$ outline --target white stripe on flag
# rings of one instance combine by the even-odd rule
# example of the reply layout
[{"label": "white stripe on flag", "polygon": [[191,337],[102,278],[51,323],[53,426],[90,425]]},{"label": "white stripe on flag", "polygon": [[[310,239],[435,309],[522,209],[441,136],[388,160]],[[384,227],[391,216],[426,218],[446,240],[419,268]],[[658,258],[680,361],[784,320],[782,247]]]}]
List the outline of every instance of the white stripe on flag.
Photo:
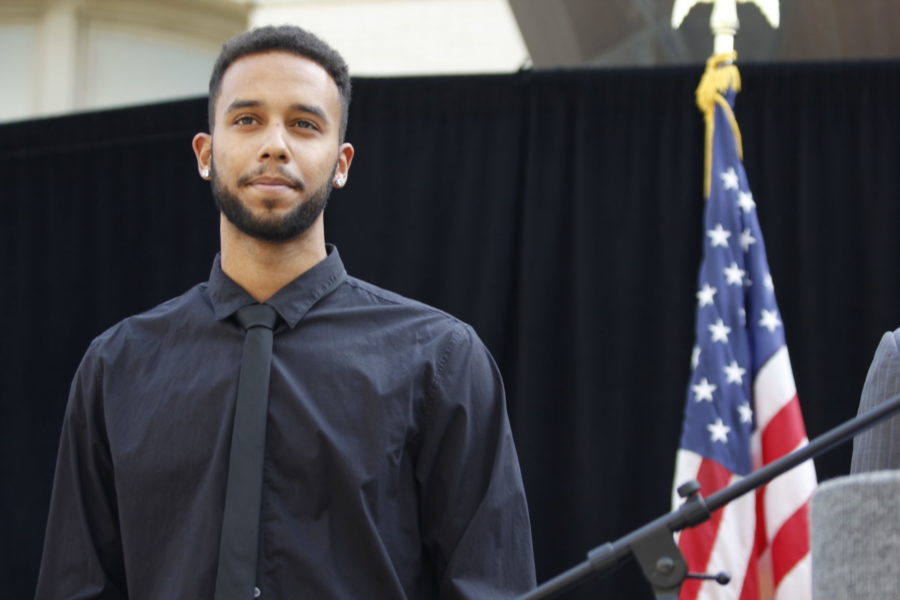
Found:
[{"label": "white stripe on flag", "polygon": [[[724,571],[730,574],[732,578],[730,583],[724,586],[712,581],[706,581],[701,585],[697,600],[714,600],[739,599],[755,536],[755,495],[751,493],[737,498],[722,509],[724,513],[718,529],[709,562],[706,569],[709,574]],[[728,485],[731,485],[742,478],[733,475]]]},{"label": "white stripe on flag", "polygon": [[[676,509],[685,501],[677,494],[677,487],[690,480],[696,479],[703,459],[702,456],[694,452],[681,448],[677,452],[676,457],[675,480],[675,484],[672,489],[672,508]],[[708,495],[708,491],[701,491],[704,497]]]},{"label": "white stripe on flag", "polygon": [[776,414],[796,396],[796,387],[792,374],[789,356],[786,346],[782,346],[762,367],[757,374],[754,384],[754,406],[757,430],[762,431]]}]

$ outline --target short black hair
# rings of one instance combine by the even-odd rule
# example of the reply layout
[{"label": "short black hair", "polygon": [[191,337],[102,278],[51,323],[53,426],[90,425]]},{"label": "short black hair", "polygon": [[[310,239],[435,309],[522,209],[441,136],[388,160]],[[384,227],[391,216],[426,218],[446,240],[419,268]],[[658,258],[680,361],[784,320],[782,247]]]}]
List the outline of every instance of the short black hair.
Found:
[{"label": "short black hair", "polygon": [[311,60],[323,68],[331,77],[337,86],[341,100],[341,117],[339,138],[342,142],[346,131],[351,93],[351,83],[348,66],[339,53],[315,35],[299,27],[291,25],[257,27],[226,41],[214,65],[209,83],[208,115],[210,132],[214,131],[215,105],[220,91],[222,78],[228,67],[237,60],[248,55],[277,51],[291,53]]}]

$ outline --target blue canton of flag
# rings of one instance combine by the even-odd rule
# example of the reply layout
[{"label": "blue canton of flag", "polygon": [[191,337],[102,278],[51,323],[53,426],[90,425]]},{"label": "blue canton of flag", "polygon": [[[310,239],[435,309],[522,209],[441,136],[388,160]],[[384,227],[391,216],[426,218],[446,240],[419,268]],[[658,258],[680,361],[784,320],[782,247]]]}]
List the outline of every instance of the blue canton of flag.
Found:
[{"label": "blue canton of flag", "polygon": [[[785,342],[753,198],[742,163],[739,159],[731,127],[722,110],[716,110],[709,198],[706,205],[703,260],[698,279],[696,331],[696,344],[692,359],[693,371],[689,387],[680,447],[715,460],[735,474],[745,475],[752,471],[751,436],[754,423],[752,395],[753,375]],[[729,104],[733,104],[735,92],[730,90],[726,96]]]}]

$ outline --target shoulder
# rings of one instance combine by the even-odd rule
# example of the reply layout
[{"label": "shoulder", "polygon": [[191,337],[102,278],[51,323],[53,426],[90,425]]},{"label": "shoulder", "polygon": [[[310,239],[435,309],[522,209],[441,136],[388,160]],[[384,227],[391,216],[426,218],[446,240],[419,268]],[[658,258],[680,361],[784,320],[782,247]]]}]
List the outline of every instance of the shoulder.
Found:
[{"label": "shoulder", "polygon": [[348,275],[342,293],[346,295],[340,302],[352,304],[354,310],[367,314],[366,320],[376,325],[377,330],[388,335],[404,332],[400,337],[408,339],[415,347],[431,349],[428,353],[432,358],[437,373],[447,373],[459,368],[460,363],[492,361],[484,344],[471,325],[445,311]]},{"label": "shoulder", "polygon": [[437,308],[386,289],[349,275],[344,279],[344,284],[348,289],[358,300],[371,302],[375,305],[382,305],[386,307],[397,307],[445,318],[459,322],[455,317]]},{"label": "shoulder", "polygon": [[[158,343],[173,331],[182,331],[188,336],[187,330],[209,304],[203,292],[207,284],[203,283],[194,286],[184,293],[145,311],[128,317],[111,326],[92,341],[86,355],[98,358],[110,358],[121,352],[123,348],[136,344],[149,344]],[[210,307],[209,314],[213,319]]]},{"label": "shoulder", "polygon": [[[858,414],[865,414],[900,394],[900,344],[900,329],[890,332],[886,332],[882,337],[868,371],[861,395]],[[854,437],[851,464],[851,473],[874,470],[900,468],[900,420],[893,417]]]},{"label": "shoulder", "polygon": [[895,329],[897,330],[885,332],[882,336],[876,349],[870,366],[869,375],[871,376],[875,372],[882,368],[889,367],[900,360],[900,329]]},{"label": "shoulder", "polygon": [[900,329],[884,333],[875,352],[868,370],[863,388],[860,407],[861,412],[878,404],[900,391]]},{"label": "shoulder", "polygon": [[445,311],[348,275],[344,282],[349,301],[362,308],[367,308],[388,318],[392,316],[398,319],[407,320],[418,329],[424,328],[455,337],[469,335],[476,337],[470,325]]},{"label": "shoulder", "polygon": [[883,336],[880,346],[888,346],[885,350],[891,349],[895,353],[900,354],[900,327],[891,332],[886,332]]}]

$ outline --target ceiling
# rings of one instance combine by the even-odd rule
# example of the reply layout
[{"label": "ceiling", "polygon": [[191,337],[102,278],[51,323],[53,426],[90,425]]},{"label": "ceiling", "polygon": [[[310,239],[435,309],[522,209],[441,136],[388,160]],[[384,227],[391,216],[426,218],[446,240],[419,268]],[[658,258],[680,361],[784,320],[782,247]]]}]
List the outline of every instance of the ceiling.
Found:
[{"label": "ceiling", "polygon": [[[702,63],[712,52],[712,36],[708,27],[712,4],[699,4],[692,9],[679,30],[672,30],[670,23],[673,0],[508,0],[536,68],[593,65],[642,65]],[[781,27],[774,31],[754,4],[737,4],[741,28],[734,43],[741,62],[754,61],[848,60],[893,58],[900,57],[900,2],[892,0],[782,0],[781,5]]]}]

